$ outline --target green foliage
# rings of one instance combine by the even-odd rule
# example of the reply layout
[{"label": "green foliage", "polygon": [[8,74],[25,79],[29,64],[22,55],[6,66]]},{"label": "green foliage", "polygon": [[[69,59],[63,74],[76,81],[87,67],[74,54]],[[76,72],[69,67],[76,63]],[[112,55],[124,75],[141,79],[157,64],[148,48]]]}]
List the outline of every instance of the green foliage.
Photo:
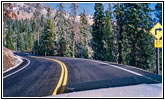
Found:
[{"label": "green foliage", "polygon": [[159,21],[162,25],[162,3],[157,3],[155,7],[155,14],[158,19],[158,23]]},{"label": "green foliage", "polygon": [[[39,44],[38,40],[35,40],[33,44],[34,45],[32,49],[32,54],[38,55],[42,55],[38,52],[40,51],[43,52],[43,50],[39,50],[41,46],[37,45]],[[44,55],[44,54],[43,53],[43,55]]]},{"label": "green foliage", "polygon": [[123,39],[124,25],[125,25],[124,22],[125,22],[124,17],[124,4],[118,4],[120,3],[117,4],[113,7],[115,7],[114,15],[117,21],[116,20],[117,28],[116,26],[115,31],[114,35],[115,33],[115,38],[114,39],[116,40],[115,49],[116,49],[115,52],[116,50],[115,54],[117,58],[117,62],[120,63],[122,63],[123,59],[122,58],[123,51],[122,53],[123,45],[122,46]]},{"label": "green foliage", "polygon": [[77,53],[76,51],[76,57],[81,58],[88,58],[88,49],[85,45],[84,46],[82,42],[80,42],[76,44],[76,49]]},{"label": "green foliage", "polygon": [[24,43],[23,45],[24,41],[23,43],[23,36],[22,38],[21,33],[17,33],[17,37],[16,41],[17,45],[17,51],[24,51]]},{"label": "green foliage", "polygon": [[57,35],[56,44],[57,42],[57,55],[62,56],[66,56],[70,57],[71,55],[71,47],[72,43],[71,45],[70,30],[69,32],[70,27],[70,23],[68,19],[66,19],[64,14],[65,14],[64,6],[61,2],[58,6],[58,10],[55,15],[54,19],[55,27],[55,32]]},{"label": "green foliage", "polygon": [[108,11],[106,11],[105,23],[104,28],[104,60],[108,61],[115,62],[115,57],[114,53],[113,44],[114,40],[113,42],[114,39],[112,31],[112,28],[110,16],[110,12]]},{"label": "green foliage", "polygon": [[88,23],[87,16],[85,10],[84,11],[84,12],[80,14],[80,39],[79,43],[76,44],[76,46],[77,52],[76,57],[84,58],[88,58],[88,55],[90,51],[89,48],[90,48],[88,44],[90,32],[90,28],[88,27],[90,27]]},{"label": "green foliage", "polygon": [[39,53],[39,54],[47,56],[54,55],[55,49],[55,41],[54,43],[55,35],[53,29],[53,25],[51,19],[47,19],[47,24],[45,26],[40,38],[39,47],[42,48],[40,52]]},{"label": "green foliage", "polygon": [[105,23],[104,11],[103,4],[99,3],[96,3],[94,8],[95,10],[93,20],[94,18],[94,23],[92,27],[93,28],[92,37],[93,35],[92,47],[94,51],[94,59],[101,60],[105,59],[104,58],[104,45],[103,41],[104,33],[104,21]]},{"label": "green foliage", "polygon": [[27,51],[30,51],[31,53],[32,49],[32,45],[34,40],[33,39],[33,34],[30,32],[28,32],[27,35]]},{"label": "green foliage", "polygon": [[148,69],[154,66],[154,54],[153,39],[149,32],[151,24],[152,24],[151,21],[150,15],[149,15],[151,10],[149,8],[149,4],[124,4],[124,8],[127,9],[124,13],[125,15],[124,20],[125,18],[124,24],[125,22],[124,29],[125,29],[122,35],[123,35],[122,46],[123,44],[123,53],[122,57],[123,59],[123,63],[126,64],[138,67],[145,69]]},{"label": "green foliage", "polygon": [[[79,22],[76,21],[77,5],[75,4],[71,4],[72,13],[70,17],[66,19],[65,15],[64,4],[58,4],[58,9],[55,15],[53,20],[51,17],[52,13],[50,7],[48,10],[47,16],[41,15],[40,9],[42,5],[38,4],[36,6],[37,8],[32,19],[16,20],[11,19],[5,22],[3,27],[4,33],[3,41],[4,45],[10,49],[20,51],[30,51],[36,55],[50,56],[52,55],[69,57],[74,56],[82,58],[88,58],[92,59],[92,57],[97,60],[103,60],[125,64],[130,65],[149,70],[155,66],[155,49],[153,45],[154,39],[150,34],[149,31],[153,25],[151,18],[149,4],[135,3],[119,3],[114,5],[113,12],[111,11],[112,9],[111,5],[109,5],[109,11],[104,12],[103,4],[99,3],[96,3],[94,8],[95,10],[93,18],[93,24],[91,27],[88,23],[88,20],[86,12],[81,13]],[[161,24],[162,12],[162,4],[157,3],[155,10],[157,13],[155,13]],[[160,51],[160,59],[162,59],[162,54]]]},{"label": "green foliage", "polygon": [[[162,24],[162,3],[157,3],[155,7],[155,14],[158,19],[159,20],[155,20],[158,22]],[[162,72],[162,48],[158,49],[160,50],[159,53],[159,57],[160,65],[160,69]]]},{"label": "green foliage", "polygon": [[89,32],[89,28],[87,27],[89,27],[86,14],[85,9],[84,12],[80,14],[80,32],[82,39],[83,44],[87,46],[88,42],[87,39],[87,35]]},{"label": "green foliage", "polygon": [[14,50],[13,42],[12,31],[11,26],[9,24],[8,29],[6,39],[6,47],[12,50]]},{"label": "green foliage", "polygon": [[59,53],[58,51],[60,57],[61,56],[66,56],[67,54],[66,50],[67,50],[66,44],[67,46],[66,41],[63,36],[59,42],[60,48],[59,49]]}]

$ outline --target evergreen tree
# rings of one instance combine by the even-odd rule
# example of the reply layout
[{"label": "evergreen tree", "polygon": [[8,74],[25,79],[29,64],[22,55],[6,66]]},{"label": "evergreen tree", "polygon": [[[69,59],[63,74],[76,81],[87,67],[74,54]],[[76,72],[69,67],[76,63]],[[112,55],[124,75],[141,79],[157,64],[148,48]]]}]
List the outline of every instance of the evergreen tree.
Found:
[{"label": "evergreen tree", "polygon": [[67,52],[67,48],[66,39],[65,41],[64,37],[62,37],[59,42],[60,48],[59,47],[59,52],[58,52],[60,56],[66,56],[67,54],[66,50]]},{"label": "evergreen tree", "polygon": [[70,56],[71,51],[70,49],[71,43],[70,43],[71,41],[69,31],[68,31],[70,27],[70,25],[69,21],[65,18],[65,14],[64,5],[63,3],[59,3],[58,5],[58,9],[56,13],[54,19],[55,23],[56,27],[55,25],[55,29],[57,36],[57,40],[58,38],[57,42],[58,46],[57,44],[57,52],[59,56]]},{"label": "evergreen tree", "polygon": [[153,39],[149,32],[149,31],[151,28],[152,22],[151,24],[150,11],[149,4],[138,4],[134,3],[132,4],[124,4],[125,9],[127,9],[124,14],[125,16],[125,22],[123,40],[123,63],[138,67],[145,69],[148,69],[154,66],[154,54]]},{"label": "evergreen tree", "polygon": [[24,21],[24,25],[23,29],[24,27],[23,31],[23,35],[24,43],[23,41],[24,46],[23,50],[27,51],[28,49],[28,40],[27,42],[28,38],[28,34],[27,36],[28,30],[28,24],[26,20]]},{"label": "evergreen tree", "polygon": [[28,46],[27,50],[31,52],[32,51],[32,47],[33,39],[32,34],[33,33],[29,32],[27,34],[28,39],[27,37],[27,46]]},{"label": "evergreen tree", "polygon": [[40,43],[41,49],[42,47],[41,53],[42,51],[41,55],[50,56],[50,55],[54,55],[55,48],[54,37],[53,25],[50,19],[47,20],[47,25],[45,26],[42,34],[40,38],[41,39]]},{"label": "evergreen tree", "polygon": [[87,37],[89,33],[89,27],[87,17],[85,10],[84,11],[84,12],[80,14],[80,34],[82,35],[82,39],[81,39],[83,44],[87,47],[88,47],[88,37]]},{"label": "evergreen tree", "polygon": [[94,59],[101,60],[105,59],[104,58],[104,45],[103,41],[104,33],[104,24],[105,20],[104,13],[104,9],[103,4],[99,3],[96,3],[94,8],[95,10],[93,20],[94,18],[94,23],[92,27],[93,29],[92,35],[93,37],[93,41],[92,45],[94,46],[92,46],[94,51]]},{"label": "evergreen tree", "polygon": [[[41,19],[40,20],[41,16],[41,10],[40,12],[41,8],[41,5],[42,7],[41,3],[36,3],[35,6],[36,10],[35,8],[35,11],[33,15],[33,19],[35,24],[33,25],[36,25],[35,28],[37,32],[36,33],[34,46],[36,46],[33,48],[33,52],[34,54],[38,54],[39,49],[38,51],[39,47],[38,49],[39,43],[39,41],[41,29],[41,24],[40,26],[41,21],[40,23]],[[36,44],[37,42],[37,46]]]},{"label": "evergreen tree", "polygon": [[109,11],[108,9],[110,16],[111,21],[113,17],[112,18],[113,14],[112,9],[112,5],[113,4],[109,3]]},{"label": "evergreen tree", "polygon": [[46,24],[40,37],[40,43],[39,41],[40,45],[40,48],[42,48],[40,52],[39,53],[39,54],[47,56],[54,55],[55,51],[55,41],[54,43],[55,38],[55,34],[54,33],[52,19],[50,17],[50,8],[48,8],[48,12],[47,17],[48,17],[47,22],[47,24]]},{"label": "evergreen tree", "polygon": [[11,25],[8,25],[8,29],[6,39],[6,47],[12,50],[14,50],[13,41],[12,32]]},{"label": "evergreen tree", "polygon": [[90,33],[89,28],[90,27],[88,23],[87,16],[85,11],[84,9],[83,13],[80,14],[80,28],[79,26],[80,30],[80,40],[78,44],[77,45],[77,49],[78,53],[77,51],[77,57],[89,58],[88,57],[89,52],[88,37]]},{"label": "evergreen tree", "polygon": [[124,11],[123,4],[117,3],[119,4],[117,4],[114,6],[115,8],[114,14],[117,21],[116,25],[117,23],[117,25],[115,33],[115,38],[117,39],[115,39],[117,42],[116,46],[118,47],[115,47],[117,52],[115,53],[117,57],[117,61],[119,64],[122,63],[122,54],[123,56],[122,51],[123,49],[122,45],[123,39],[123,35],[124,29],[123,31],[124,27],[123,29],[124,25]]},{"label": "evergreen tree", "polygon": [[[32,54],[39,55],[39,45],[38,40],[34,40],[32,51]],[[43,48],[42,47],[42,49],[43,49]]]},{"label": "evergreen tree", "polygon": [[104,47],[105,47],[104,51],[105,49],[104,54],[104,59],[108,61],[115,62],[115,57],[114,53],[113,44],[114,40],[113,42],[114,38],[113,40],[112,27],[111,23],[110,12],[108,11],[106,11],[105,23],[104,30]]},{"label": "evergreen tree", "polygon": [[157,3],[155,7],[155,14],[158,19],[158,23],[159,21],[162,25],[162,3]]},{"label": "evergreen tree", "polygon": [[16,40],[17,44],[17,51],[23,51],[24,49],[24,45],[23,47],[24,43],[23,45],[24,41],[23,43],[23,36],[22,38],[21,33],[17,33],[17,40],[16,38],[17,42]]}]

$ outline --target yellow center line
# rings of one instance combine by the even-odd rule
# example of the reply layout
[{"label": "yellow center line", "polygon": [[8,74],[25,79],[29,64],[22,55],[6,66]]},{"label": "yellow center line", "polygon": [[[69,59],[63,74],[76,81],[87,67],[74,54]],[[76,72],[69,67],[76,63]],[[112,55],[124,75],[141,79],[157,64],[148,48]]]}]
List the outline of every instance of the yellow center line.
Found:
[{"label": "yellow center line", "polygon": [[61,62],[54,60],[59,63],[61,67],[61,71],[60,80],[59,80],[57,85],[52,95],[56,95],[58,90],[60,87],[62,83],[64,74],[64,69],[62,64],[61,63]]},{"label": "yellow center line", "polygon": [[[62,88],[60,92],[60,93],[64,93],[65,87],[67,83],[68,75],[68,73],[66,65],[62,62],[58,60],[49,58],[41,57],[31,56],[29,57],[40,58],[49,60],[54,61],[60,64],[61,68],[61,73],[60,78],[56,87],[52,95],[56,95],[58,91],[58,90],[62,85]],[[63,79],[64,79],[64,80],[63,81]],[[62,84],[62,82],[63,82],[63,83]]]},{"label": "yellow center line", "polygon": [[64,82],[63,80],[62,88],[60,93],[64,93],[64,90],[67,83],[68,73],[67,68],[63,62],[62,64],[63,66],[65,71]]}]

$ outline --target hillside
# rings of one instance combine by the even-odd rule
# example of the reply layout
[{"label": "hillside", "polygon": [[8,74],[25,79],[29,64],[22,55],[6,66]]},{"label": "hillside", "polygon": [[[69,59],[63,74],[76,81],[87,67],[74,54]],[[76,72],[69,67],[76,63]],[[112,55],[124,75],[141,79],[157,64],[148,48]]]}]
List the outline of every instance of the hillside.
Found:
[{"label": "hillside", "polygon": [[[20,19],[26,19],[27,18],[28,19],[33,17],[33,13],[35,12],[36,8],[36,3],[13,3],[13,13],[14,11],[17,15],[17,18]],[[56,12],[56,10],[51,7],[47,6],[43,4],[41,4],[41,10],[40,10],[42,15],[46,16],[48,7],[50,8],[52,12]],[[53,16],[54,16],[54,14],[50,15]]]},{"label": "hillside", "polygon": [[[33,13],[35,12],[36,8],[36,3],[13,3],[13,12],[15,12],[17,16],[18,19],[29,19],[33,17]],[[43,4],[41,4],[41,10],[40,10],[42,15],[46,16],[47,12],[47,9],[50,8],[51,12],[52,12],[50,16],[53,17],[55,16],[56,11],[57,10],[51,7]],[[94,16],[89,15],[87,16],[88,22],[91,26],[93,24],[93,20],[92,17]],[[76,18],[77,18],[76,21],[79,22],[80,18],[79,14]],[[70,16],[67,12],[65,16],[66,18],[70,18],[68,17]]]},{"label": "hillside", "polygon": [[12,51],[3,46],[3,71],[5,71],[10,68],[14,66],[16,64],[16,60]]}]

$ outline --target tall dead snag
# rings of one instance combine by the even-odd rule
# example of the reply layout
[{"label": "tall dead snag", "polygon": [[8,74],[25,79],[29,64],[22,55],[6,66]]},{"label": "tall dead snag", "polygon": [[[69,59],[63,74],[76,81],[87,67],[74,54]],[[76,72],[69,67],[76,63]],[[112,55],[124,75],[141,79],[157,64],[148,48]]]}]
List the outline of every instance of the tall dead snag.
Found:
[{"label": "tall dead snag", "polygon": [[72,19],[72,31],[71,29],[72,35],[72,57],[75,57],[75,48],[76,36],[77,32],[76,34],[76,21],[77,9],[78,7],[76,3],[72,3],[71,6],[71,13],[73,18]]}]

